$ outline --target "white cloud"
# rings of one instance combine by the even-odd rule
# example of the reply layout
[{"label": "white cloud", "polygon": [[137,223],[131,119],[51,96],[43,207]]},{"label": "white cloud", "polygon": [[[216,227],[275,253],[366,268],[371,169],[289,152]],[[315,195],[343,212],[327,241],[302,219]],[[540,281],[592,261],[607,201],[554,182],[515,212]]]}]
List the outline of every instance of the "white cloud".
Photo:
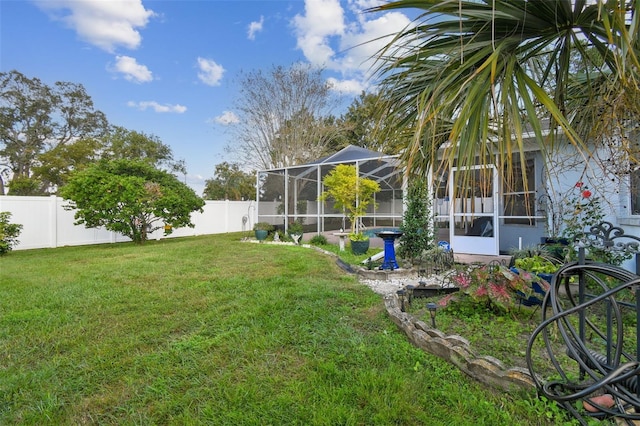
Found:
[{"label": "white cloud", "polygon": [[357,95],[366,89],[366,85],[361,81],[356,79],[340,80],[333,78],[328,78],[327,81],[331,88],[331,90],[338,92],[342,94]]},{"label": "white cloud", "polygon": [[239,122],[239,120],[238,116],[234,113],[230,111],[225,111],[220,115],[213,118],[214,122],[223,125],[228,125],[235,124]]},{"label": "white cloud", "polygon": [[220,82],[225,71],[223,67],[212,60],[198,57],[198,67],[200,71],[198,74],[198,78],[204,83],[210,86],[215,86],[220,85]]},{"label": "white cloud", "polygon": [[348,9],[343,9],[339,0],[305,0],[305,15],[296,15],[292,21],[297,39],[297,45],[311,64],[342,73],[346,78],[333,81],[334,85],[341,90],[360,92],[371,69],[372,59],[389,40],[388,36],[396,33],[409,25],[412,21],[401,12],[390,12],[375,14],[363,12],[367,9],[381,4],[380,0],[347,0]]},{"label": "white cloud", "polygon": [[264,16],[261,16],[259,21],[254,21],[249,24],[248,31],[248,39],[250,40],[254,40],[257,32],[261,32],[263,28],[264,20]]},{"label": "white cloud", "polygon": [[36,4],[43,10],[47,12],[51,18],[62,22],[77,33],[80,38],[104,50],[113,53],[118,45],[128,49],[135,49],[139,47],[142,38],[138,30],[146,26],[150,18],[156,14],[151,10],[145,9],[141,0],[121,0],[107,1],[85,0],[36,0]]},{"label": "white cloud", "polygon": [[297,38],[297,44],[305,56],[313,65],[329,67],[335,53],[330,43],[330,38],[334,36],[338,36],[342,35],[345,29],[344,18],[344,11],[341,6],[339,0],[305,0],[305,16],[297,15],[293,18],[293,24]]},{"label": "white cloud", "polygon": [[176,105],[164,104],[164,105],[154,101],[144,101],[138,102],[130,101],[126,104],[130,107],[136,108],[144,112],[147,109],[151,109],[158,113],[177,113],[181,114],[187,111],[187,107],[177,104]]},{"label": "white cloud", "polygon": [[340,67],[343,71],[356,69],[363,70],[368,70],[371,65],[371,61],[376,55],[390,40],[389,36],[398,32],[406,28],[411,22],[407,16],[399,12],[390,12],[371,20],[364,20],[357,25],[353,26],[340,40],[340,48],[345,54],[338,59]]},{"label": "white cloud", "polygon": [[137,63],[137,59],[127,56],[116,56],[116,65],[110,69],[111,71],[123,74],[126,80],[137,83],[146,83],[153,80],[152,72],[145,66]]}]

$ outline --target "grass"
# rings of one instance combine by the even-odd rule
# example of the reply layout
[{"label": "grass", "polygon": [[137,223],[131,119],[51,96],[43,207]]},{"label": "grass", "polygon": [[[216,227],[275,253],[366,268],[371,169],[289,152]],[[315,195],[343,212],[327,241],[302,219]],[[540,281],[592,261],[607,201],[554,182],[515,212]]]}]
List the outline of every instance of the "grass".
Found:
[{"label": "grass", "polygon": [[261,424],[360,425],[522,425],[569,424],[555,406],[536,400],[534,393],[506,394],[489,390],[443,361],[414,348],[387,317],[380,297],[338,267],[333,257],[303,247],[242,243],[240,233],[153,241],[139,247],[129,243],[13,252],[0,260],[0,424],[185,424],[248,425]]},{"label": "grass", "polygon": [[[526,357],[526,348],[530,337],[541,321],[540,309],[525,307],[516,308],[511,314],[497,315],[487,310],[466,308],[458,308],[453,304],[448,307],[439,309],[436,316],[436,325],[439,330],[448,335],[459,335],[465,337],[469,342],[472,349],[477,356],[491,356],[500,360],[507,367],[519,367],[527,370]],[[548,355],[541,338],[533,348],[532,355],[537,372],[547,379],[556,375],[556,371],[548,360]],[[408,309],[411,314],[431,325],[431,317],[425,306],[429,302],[438,302],[440,297],[417,298]],[[562,364],[576,364],[564,354],[565,345],[560,335],[552,335],[549,340],[555,349],[554,353]]]}]

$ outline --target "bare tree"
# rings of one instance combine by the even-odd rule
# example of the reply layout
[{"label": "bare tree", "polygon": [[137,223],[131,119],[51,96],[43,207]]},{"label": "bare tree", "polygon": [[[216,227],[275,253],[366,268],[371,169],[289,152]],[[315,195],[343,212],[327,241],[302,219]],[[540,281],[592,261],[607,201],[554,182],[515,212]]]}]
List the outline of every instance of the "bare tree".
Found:
[{"label": "bare tree", "polygon": [[289,68],[277,66],[267,72],[257,70],[241,75],[239,96],[236,107],[240,120],[234,130],[235,140],[227,147],[227,151],[236,156],[237,161],[254,169],[270,169],[304,163],[332,152],[335,147],[332,143],[342,131],[330,115],[332,108],[336,106],[338,99],[332,96],[331,88],[322,77],[322,71],[307,65],[297,64]]}]

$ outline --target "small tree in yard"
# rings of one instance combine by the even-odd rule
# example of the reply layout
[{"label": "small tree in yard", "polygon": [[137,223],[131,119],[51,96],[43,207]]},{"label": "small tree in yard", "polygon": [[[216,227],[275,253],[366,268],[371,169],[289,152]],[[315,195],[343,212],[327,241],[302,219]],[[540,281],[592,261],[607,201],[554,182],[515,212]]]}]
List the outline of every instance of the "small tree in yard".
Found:
[{"label": "small tree in yard", "polygon": [[67,185],[61,189],[61,195],[71,201],[69,209],[78,209],[75,214],[76,224],[84,224],[89,228],[102,226],[109,230],[125,235],[137,243],[145,242],[149,233],[167,226],[167,229],[187,226],[192,227],[190,215],[194,211],[202,211],[205,202],[190,188],[168,172],[156,169],[144,161],[116,160],[114,161],[102,161],[74,174]]},{"label": "small tree in yard", "polygon": [[433,247],[433,235],[431,221],[431,203],[426,182],[422,179],[414,179],[408,188],[407,197],[407,204],[400,229],[403,233],[400,239],[400,245],[398,249],[398,256],[412,260],[418,258],[424,251]]},{"label": "small tree in yard", "polygon": [[17,245],[19,241],[17,238],[21,231],[23,226],[20,224],[13,224],[8,222],[11,216],[11,212],[0,212],[0,257],[6,254],[13,249],[13,246]]},{"label": "small tree in yard", "polygon": [[339,164],[324,177],[323,184],[328,189],[320,194],[319,200],[326,201],[330,198],[334,200],[334,205],[335,209],[345,211],[351,223],[351,238],[353,239],[355,235],[359,235],[360,230],[358,224],[359,219],[366,214],[367,208],[371,203],[374,203],[374,194],[380,191],[380,185],[372,179],[359,177],[357,173],[356,167],[351,165]]}]

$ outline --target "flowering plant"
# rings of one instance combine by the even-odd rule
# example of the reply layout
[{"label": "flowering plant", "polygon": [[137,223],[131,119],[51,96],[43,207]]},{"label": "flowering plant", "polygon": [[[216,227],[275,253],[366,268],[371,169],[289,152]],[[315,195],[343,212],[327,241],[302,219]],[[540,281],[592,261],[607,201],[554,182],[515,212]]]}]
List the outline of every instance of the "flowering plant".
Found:
[{"label": "flowering plant", "polygon": [[595,197],[591,191],[581,182],[577,182],[571,190],[566,195],[564,204],[566,213],[563,217],[563,228],[561,236],[572,242],[590,228],[602,222],[604,215],[602,205],[599,197]]},{"label": "flowering plant", "polygon": [[449,294],[438,302],[440,306],[445,307],[452,303],[469,303],[476,304],[493,312],[499,314],[511,312],[512,309],[522,297],[527,298],[533,294],[532,283],[536,282],[540,283],[542,288],[547,291],[549,287],[548,283],[528,271],[518,271],[517,273],[502,265],[486,265],[466,270],[460,271],[451,277],[452,283],[459,288],[458,292]]}]

